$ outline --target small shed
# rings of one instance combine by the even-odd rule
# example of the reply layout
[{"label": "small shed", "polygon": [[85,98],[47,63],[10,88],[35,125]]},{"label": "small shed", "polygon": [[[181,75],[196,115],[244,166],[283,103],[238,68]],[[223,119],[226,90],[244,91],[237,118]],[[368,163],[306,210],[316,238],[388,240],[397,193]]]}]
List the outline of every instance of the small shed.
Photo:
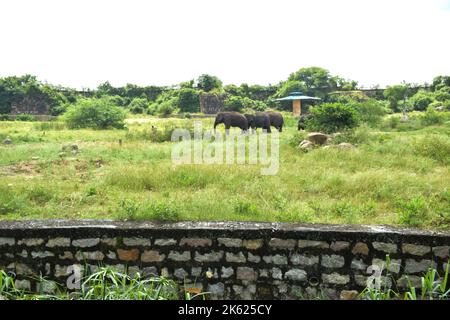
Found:
[{"label": "small shed", "polygon": [[279,101],[292,101],[292,111],[294,116],[300,116],[302,112],[302,101],[316,101],[321,100],[320,98],[307,96],[303,94],[304,93],[298,91],[294,91],[289,94],[290,95],[282,98],[276,99],[274,100]]}]

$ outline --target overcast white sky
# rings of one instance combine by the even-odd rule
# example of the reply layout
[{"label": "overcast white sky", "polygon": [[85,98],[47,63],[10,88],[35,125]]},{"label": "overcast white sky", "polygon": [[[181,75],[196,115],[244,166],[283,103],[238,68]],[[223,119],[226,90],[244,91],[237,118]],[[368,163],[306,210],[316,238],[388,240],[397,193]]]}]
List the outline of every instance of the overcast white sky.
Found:
[{"label": "overcast white sky", "polygon": [[79,88],[94,87],[107,80],[116,86],[132,83],[143,85],[169,85],[192,79],[203,73],[215,74],[225,83],[274,84],[286,79],[290,73],[302,67],[321,66],[342,77],[356,80],[363,86],[394,84],[404,80],[410,82],[430,82],[435,75],[450,74],[450,0],[266,0],[158,0],[0,0],[0,77],[12,75],[33,74],[43,81]]}]

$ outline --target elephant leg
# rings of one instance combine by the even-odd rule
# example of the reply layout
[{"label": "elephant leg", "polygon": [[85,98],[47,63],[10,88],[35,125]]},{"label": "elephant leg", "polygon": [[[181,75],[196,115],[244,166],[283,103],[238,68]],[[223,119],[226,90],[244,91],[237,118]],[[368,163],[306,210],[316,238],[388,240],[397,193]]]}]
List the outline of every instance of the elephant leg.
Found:
[{"label": "elephant leg", "polygon": [[226,135],[229,135],[230,127],[229,125],[226,125],[225,128]]},{"label": "elephant leg", "polygon": [[282,126],[279,127],[279,132],[282,132]]}]

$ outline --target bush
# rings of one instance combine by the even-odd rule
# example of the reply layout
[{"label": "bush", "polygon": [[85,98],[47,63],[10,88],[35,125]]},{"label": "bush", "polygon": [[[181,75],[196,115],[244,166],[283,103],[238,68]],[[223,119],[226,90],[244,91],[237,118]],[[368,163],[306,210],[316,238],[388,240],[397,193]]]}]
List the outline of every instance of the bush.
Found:
[{"label": "bush", "polygon": [[141,114],[146,112],[148,108],[148,103],[147,99],[143,98],[134,98],[130,103],[128,107],[131,113],[136,114]]},{"label": "bush", "polygon": [[36,117],[34,115],[28,114],[21,114],[17,115],[15,120],[18,121],[36,121]]},{"label": "bush", "polygon": [[422,124],[425,125],[431,125],[440,124],[444,122],[445,122],[446,118],[445,114],[436,111],[434,107],[430,105],[427,109],[427,111],[426,111],[421,119]]},{"label": "bush", "polygon": [[178,91],[178,105],[179,107],[181,112],[189,112],[193,113],[201,111],[200,110],[200,106],[199,93],[197,90],[188,88],[183,88]]},{"label": "bush", "polygon": [[425,136],[426,137],[417,141],[413,144],[413,149],[415,154],[426,157],[431,158],[443,165],[450,165],[450,140],[439,135],[433,134]]},{"label": "bush", "polygon": [[387,114],[387,110],[386,105],[382,102],[378,101],[374,99],[370,99],[365,101],[359,102],[354,102],[350,104],[358,111],[360,121],[371,125],[376,125],[380,123],[385,115]]},{"label": "bush", "polygon": [[224,103],[224,110],[227,111],[233,111],[240,112],[246,107],[245,102],[245,98],[238,96],[231,96],[227,98]]},{"label": "bush", "polygon": [[429,105],[434,101],[434,94],[430,92],[428,92],[424,90],[419,90],[415,95],[410,98],[408,102],[412,107],[415,110],[422,111],[426,110]]},{"label": "bush", "polygon": [[0,121],[10,121],[12,120],[12,116],[9,114],[0,114]]},{"label": "bush", "polygon": [[72,105],[64,115],[64,119],[70,129],[79,128],[92,128],[96,129],[119,128],[124,128],[124,121],[126,117],[126,112],[121,108],[115,105],[111,105],[111,101],[106,98],[93,98],[91,99],[81,99],[74,105]]},{"label": "bush", "polygon": [[306,122],[307,129],[310,131],[319,131],[327,133],[331,133],[346,129],[355,128],[359,122],[358,114],[355,109],[350,106],[338,103],[324,103],[311,109],[311,117]]}]

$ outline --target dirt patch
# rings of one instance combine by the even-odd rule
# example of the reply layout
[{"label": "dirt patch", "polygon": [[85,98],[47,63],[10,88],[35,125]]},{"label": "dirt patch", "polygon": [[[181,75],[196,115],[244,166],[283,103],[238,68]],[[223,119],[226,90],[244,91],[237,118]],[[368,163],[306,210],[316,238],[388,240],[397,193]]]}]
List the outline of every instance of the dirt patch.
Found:
[{"label": "dirt patch", "polygon": [[26,162],[21,162],[17,164],[0,167],[0,175],[21,175],[29,177],[32,176],[37,176],[41,174],[42,170],[42,169],[37,162],[38,161],[30,161]]}]

